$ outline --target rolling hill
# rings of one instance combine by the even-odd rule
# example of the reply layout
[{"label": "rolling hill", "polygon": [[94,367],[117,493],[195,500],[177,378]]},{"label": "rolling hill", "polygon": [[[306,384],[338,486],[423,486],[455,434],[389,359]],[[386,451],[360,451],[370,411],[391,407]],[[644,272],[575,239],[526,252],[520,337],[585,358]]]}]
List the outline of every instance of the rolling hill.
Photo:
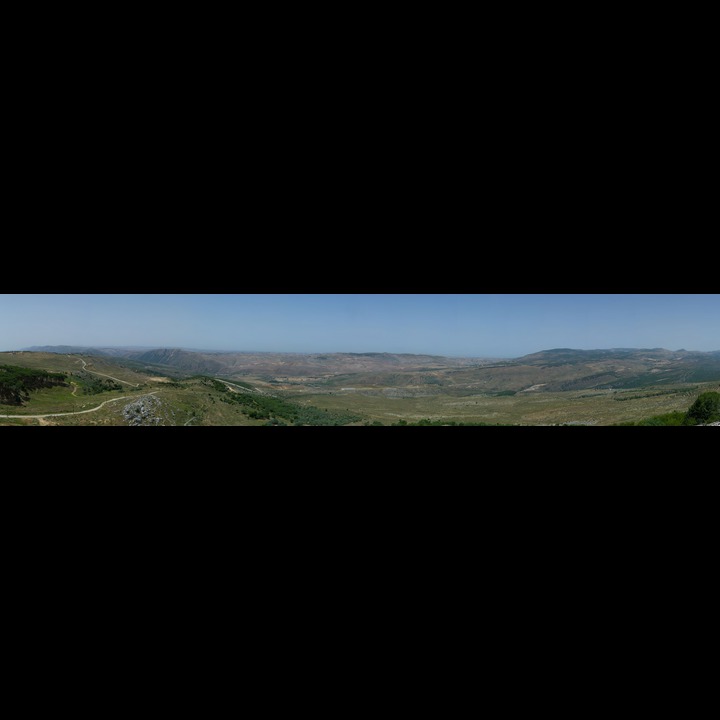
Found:
[{"label": "rolling hill", "polygon": [[95,348],[76,346],[44,346],[28,348],[24,351],[63,354],[77,354],[113,357],[117,362],[128,361],[137,365],[177,371],[234,376],[250,375],[270,378],[287,377],[325,377],[341,373],[407,371],[425,368],[434,369],[458,368],[481,365],[494,361],[475,358],[449,358],[440,356],[368,352],[364,353],[307,353],[241,352],[217,352],[172,348],[142,349],[120,348]]},{"label": "rolling hill", "polygon": [[512,388],[504,389],[529,390],[522,384],[539,385],[546,391],[576,390],[580,389],[637,388],[661,384],[706,382],[720,380],[720,352],[692,352],[684,350],[672,351],[660,348],[650,349],[618,349],[594,350],[554,349],[528,355],[493,368],[487,368],[481,375],[488,378],[501,377],[521,381]]}]

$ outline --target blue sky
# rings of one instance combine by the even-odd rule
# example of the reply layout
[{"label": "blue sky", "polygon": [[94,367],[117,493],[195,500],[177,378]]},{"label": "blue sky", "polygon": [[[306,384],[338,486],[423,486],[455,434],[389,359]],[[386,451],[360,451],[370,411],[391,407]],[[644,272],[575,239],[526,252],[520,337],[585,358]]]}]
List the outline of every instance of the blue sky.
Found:
[{"label": "blue sky", "polygon": [[54,345],[179,347],[215,350],[311,352],[402,352],[479,357],[514,357],[560,346],[584,349],[622,347],[664,347],[669,349],[720,350],[720,295],[300,295],[56,295],[0,294],[0,350],[13,350],[35,345]]}]

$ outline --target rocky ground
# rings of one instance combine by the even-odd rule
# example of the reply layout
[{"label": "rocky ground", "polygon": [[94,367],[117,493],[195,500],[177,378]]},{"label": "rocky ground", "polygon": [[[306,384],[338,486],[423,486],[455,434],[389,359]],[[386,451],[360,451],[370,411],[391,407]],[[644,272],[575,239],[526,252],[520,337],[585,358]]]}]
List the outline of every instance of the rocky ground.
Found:
[{"label": "rocky ground", "polygon": [[151,426],[163,424],[163,419],[159,414],[162,403],[158,398],[152,395],[145,395],[126,405],[123,409],[123,416],[129,426]]}]

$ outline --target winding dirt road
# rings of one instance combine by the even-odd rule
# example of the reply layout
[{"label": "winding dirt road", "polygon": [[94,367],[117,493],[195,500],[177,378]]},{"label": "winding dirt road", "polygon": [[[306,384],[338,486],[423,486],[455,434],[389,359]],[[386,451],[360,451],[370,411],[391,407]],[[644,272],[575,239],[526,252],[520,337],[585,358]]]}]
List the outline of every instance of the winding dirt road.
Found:
[{"label": "winding dirt road", "polygon": [[121,383],[126,384],[132,387],[139,387],[139,383],[135,384],[101,373],[87,369],[87,363],[82,359],[77,361],[83,363],[83,370],[87,372],[105,377]]},{"label": "winding dirt road", "polygon": [[225,384],[231,392],[250,394],[254,392],[262,395],[266,394],[257,388],[246,388],[242,386],[236,384],[219,378],[212,378]]},{"label": "winding dirt road", "polygon": [[56,417],[61,417],[84,414],[96,412],[98,411],[107,404],[132,397],[137,400],[148,395],[156,395],[161,391],[155,391],[141,396],[125,396],[105,401],[100,405],[94,408],[86,410],[71,412],[36,415],[0,415],[0,419],[42,419]]}]

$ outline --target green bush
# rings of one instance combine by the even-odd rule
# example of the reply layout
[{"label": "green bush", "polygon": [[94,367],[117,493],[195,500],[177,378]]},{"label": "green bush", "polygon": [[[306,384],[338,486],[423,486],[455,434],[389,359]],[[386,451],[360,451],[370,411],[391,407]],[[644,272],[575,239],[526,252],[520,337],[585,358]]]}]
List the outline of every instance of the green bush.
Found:
[{"label": "green bush", "polygon": [[720,393],[716,392],[707,392],[700,395],[695,401],[688,411],[685,424],[692,425],[705,424],[720,421]]}]

